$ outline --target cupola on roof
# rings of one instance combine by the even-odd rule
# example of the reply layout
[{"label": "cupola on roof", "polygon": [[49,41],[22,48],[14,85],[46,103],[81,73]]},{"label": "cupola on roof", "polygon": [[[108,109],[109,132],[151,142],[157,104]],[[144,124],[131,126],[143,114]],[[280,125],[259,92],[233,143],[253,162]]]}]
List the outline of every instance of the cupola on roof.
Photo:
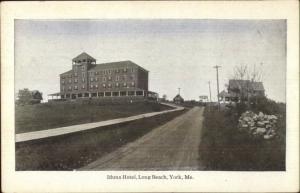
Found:
[{"label": "cupola on roof", "polygon": [[82,53],[76,57],[71,60],[74,62],[86,62],[91,61],[89,62],[94,62],[97,60],[95,59],[88,54],[84,52]]}]

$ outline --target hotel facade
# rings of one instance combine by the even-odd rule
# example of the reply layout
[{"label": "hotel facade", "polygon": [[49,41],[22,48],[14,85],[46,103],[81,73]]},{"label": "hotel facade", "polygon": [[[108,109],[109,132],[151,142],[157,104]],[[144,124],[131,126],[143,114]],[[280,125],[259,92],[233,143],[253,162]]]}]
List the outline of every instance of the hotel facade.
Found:
[{"label": "hotel facade", "polygon": [[134,97],[139,96],[139,97],[151,95],[153,92],[148,91],[148,76],[149,72],[145,69],[131,61],[123,61],[99,64],[96,64],[96,59],[84,52],[79,55],[72,60],[72,70],[60,74],[60,98],[63,99],[91,98],[114,97]]}]

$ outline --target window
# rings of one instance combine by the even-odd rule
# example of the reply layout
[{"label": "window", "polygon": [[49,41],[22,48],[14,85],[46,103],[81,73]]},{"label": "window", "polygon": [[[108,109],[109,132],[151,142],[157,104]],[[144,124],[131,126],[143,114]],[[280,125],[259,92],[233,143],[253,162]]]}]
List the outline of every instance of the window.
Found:
[{"label": "window", "polygon": [[100,73],[97,71],[94,73],[97,75]]},{"label": "window", "polygon": [[85,89],[85,85],[82,85],[82,89]]},{"label": "window", "polygon": [[104,95],[104,93],[103,92],[99,92],[98,95],[98,96],[103,97]]},{"label": "window", "polygon": [[103,82],[106,82],[106,77],[103,77]]},{"label": "window", "polygon": [[85,73],[82,73],[82,77],[85,77]]},{"label": "window", "polygon": [[116,81],[119,81],[119,76],[116,76]]},{"label": "window", "polygon": [[76,84],[74,87],[74,90],[78,90],[78,86]]},{"label": "window", "polygon": [[72,87],[70,86],[69,85],[68,90],[72,90]]},{"label": "window", "polygon": [[93,85],[90,85],[91,90],[93,87]]},{"label": "window", "polygon": [[135,91],[128,91],[128,95],[131,96],[133,96],[135,93]]},{"label": "window", "polygon": [[82,66],[82,70],[85,70],[85,66]]},{"label": "window", "polygon": [[121,91],[120,94],[122,96],[126,96],[126,91]]},{"label": "window", "polygon": [[106,88],[106,84],[101,85],[104,87],[102,88]]},{"label": "window", "polygon": [[136,95],[141,96],[143,95],[143,91],[136,91]]},{"label": "window", "polygon": [[98,78],[96,76],[95,81],[98,81]]},{"label": "window", "polygon": [[126,87],[127,85],[127,83],[123,83],[123,87]]},{"label": "window", "polygon": [[119,73],[119,69],[117,69],[116,68],[115,73]]},{"label": "window", "polygon": [[113,92],[113,94],[112,92],[113,96],[119,96],[119,92]]},{"label": "window", "polygon": [[84,60],[83,58],[83,62],[86,62],[85,58]]},{"label": "window", "polygon": [[76,78],[78,76],[77,72],[75,72],[74,75]]},{"label": "window", "polygon": [[63,91],[65,91],[65,87],[63,85],[62,90]]},{"label": "window", "polygon": [[119,87],[119,83],[116,83],[115,86],[118,87]]},{"label": "window", "polygon": [[134,75],[131,75],[130,78],[132,80],[134,80]]},{"label": "window", "polygon": [[93,82],[94,80],[93,76],[92,78],[91,76],[90,81]]},{"label": "window", "polygon": [[97,85],[96,83],[95,88],[98,89],[98,84]]},{"label": "window", "polygon": [[108,70],[108,73],[111,74],[111,70]]},{"label": "window", "polygon": [[85,81],[85,79],[83,77],[82,80],[83,84]]},{"label": "window", "polygon": [[131,72],[134,72],[134,68],[131,68]]},{"label": "window", "polygon": [[105,92],[105,96],[111,96],[111,92]]},{"label": "window", "polygon": [[135,85],[135,83],[133,82],[131,82],[131,86],[134,87]]},{"label": "window", "polygon": [[66,83],[64,82],[66,81],[62,80],[62,84]]},{"label": "window", "polygon": [[109,76],[108,79],[110,82],[112,80],[111,76]]},{"label": "window", "polygon": [[110,89],[112,85],[109,83],[108,86]]},{"label": "window", "polygon": [[77,77],[76,79],[75,77],[74,82],[77,83],[78,81]]},{"label": "window", "polygon": [[126,82],[126,78],[127,78],[125,74],[123,77],[124,82],[125,80]]},{"label": "window", "polygon": [[127,72],[127,68],[125,68],[124,67],[123,72]]},{"label": "window", "polygon": [[69,79],[69,83],[72,83],[72,79]]}]

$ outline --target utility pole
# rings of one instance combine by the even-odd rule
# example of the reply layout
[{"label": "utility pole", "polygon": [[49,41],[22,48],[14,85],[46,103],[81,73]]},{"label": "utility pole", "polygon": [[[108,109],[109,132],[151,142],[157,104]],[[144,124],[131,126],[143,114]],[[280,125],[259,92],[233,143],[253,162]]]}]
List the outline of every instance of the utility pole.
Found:
[{"label": "utility pole", "polygon": [[219,111],[220,111],[220,107],[219,94],[219,81],[218,72],[218,68],[222,67],[217,65],[212,68],[216,68],[217,80],[217,92],[218,106]]},{"label": "utility pole", "polygon": [[178,88],[178,93],[180,96],[180,89],[182,88]]},{"label": "utility pole", "polygon": [[211,92],[210,81],[208,81],[209,86],[209,90],[210,102],[211,104]]}]

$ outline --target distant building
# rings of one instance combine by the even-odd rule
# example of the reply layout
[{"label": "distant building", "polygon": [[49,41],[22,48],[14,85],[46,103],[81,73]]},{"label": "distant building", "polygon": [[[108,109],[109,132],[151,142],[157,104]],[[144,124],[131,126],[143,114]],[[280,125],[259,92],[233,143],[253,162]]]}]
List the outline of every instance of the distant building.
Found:
[{"label": "distant building", "polygon": [[180,95],[181,94],[178,94],[174,97],[173,102],[177,104],[181,104],[185,101],[184,100]]},{"label": "distant building", "polygon": [[130,61],[124,61],[96,64],[96,59],[84,52],[72,60],[72,69],[64,73],[60,74],[60,90],[59,94],[61,99],[94,98],[108,97],[139,96],[148,96],[148,71],[140,66]]},{"label": "distant building", "polygon": [[246,100],[249,98],[257,97],[257,98],[266,96],[265,95],[265,90],[262,82],[258,82],[247,80],[239,80],[231,79],[230,81],[229,79],[228,92],[224,91],[222,91],[219,95],[221,101],[240,101],[241,99]]}]

